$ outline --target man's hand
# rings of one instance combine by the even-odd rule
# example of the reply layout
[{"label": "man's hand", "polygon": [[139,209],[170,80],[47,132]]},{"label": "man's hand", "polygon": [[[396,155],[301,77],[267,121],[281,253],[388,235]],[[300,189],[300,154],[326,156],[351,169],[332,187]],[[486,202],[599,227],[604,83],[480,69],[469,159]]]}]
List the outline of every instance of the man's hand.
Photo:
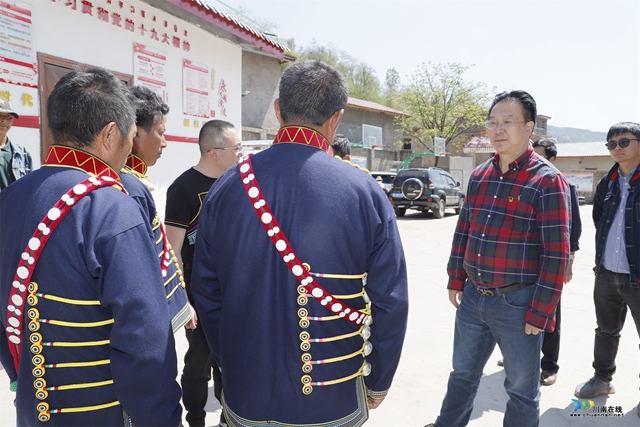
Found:
[{"label": "man's hand", "polygon": [[188,302],[191,313],[191,318],[190,320],[185,326],[186,329],[194,330],[197,326],[198,318],[197,319],[197,314],[193,306],[189,303]]},{"label": "man's hand", "polygon": [[569,259],[569,260],[566,267],[564,281],[565,284],[569,283],[571,280],[573,275],[572,272],[573,259]]},{"label": "man's hand", "polygon": [[459,306],[462,300],[463,295],[463,291],[451,290],[452,289],[448,290],[449,294],[449,299],[453,306],[457,309]]},{"label": "man's hand", "polygon": [[527,323],[525,325],[525,333],[528,335],[532,335],[530,334],[537,335],[541,332],[543,332],[543,330],[536,327]]},{"label": "man's hand", "polygon": [[372,410],[377,408],[382,402],[385,398],[387,396],[379,397],[375,397],[367,396],[367,405],[369,410]]}]

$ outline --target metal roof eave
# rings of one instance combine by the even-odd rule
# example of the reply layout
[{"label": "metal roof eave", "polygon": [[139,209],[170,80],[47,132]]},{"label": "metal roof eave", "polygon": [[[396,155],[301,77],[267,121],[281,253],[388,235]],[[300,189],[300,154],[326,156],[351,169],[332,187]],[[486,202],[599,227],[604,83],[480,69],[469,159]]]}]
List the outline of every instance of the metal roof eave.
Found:
[{"label": "metal roof eave", "polygon": [[281,60],[285,58],[285,47],[270,37],[244,24],[232,17],[214,8],[202,0],[142,0],[150,5],[198,26],[204,30],[241,46],[247,42],[273,55]]}]

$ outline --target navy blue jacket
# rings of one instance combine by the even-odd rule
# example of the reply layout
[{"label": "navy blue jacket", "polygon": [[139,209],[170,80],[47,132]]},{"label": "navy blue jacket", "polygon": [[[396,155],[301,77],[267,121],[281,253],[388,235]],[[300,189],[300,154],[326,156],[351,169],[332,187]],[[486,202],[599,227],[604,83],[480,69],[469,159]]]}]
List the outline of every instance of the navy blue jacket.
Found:
[{"label": "navy blue jacket", "polygon": [[[184,279],[173,250],[168,242],[161,226],[161,221],[157,212],[153,197],[149,189],[131,171],[125,167],[120,175],[125,188],[131,197],[140,205],[142,212],[151,228],[150,238],[154,243],[159,259],[159,264],[165,264],[163,280],[163,287],[169,307],[172,327],[174,333],[183,327],[191,319],[191,313],[188,303]],[[166,241],[169,258],[166,257],[165,246]]]},{"label": "navy blue jacket", "polygon": [[[19,374],[15,372],[11,355],[8,350],[6,333],[9,296],[20,257],[41,220],[66,192],[90,176],[77,168],[44,166],[12,184],[0,193],[0,359],[11,380],[17,379],[17,425],[86,426],[123,426],[126,413],[137,426],[177,426],[181,423],[180,389],[176,381],[177,359],[165,294],[158,284],[162,281],[155,248],[149,237],[149,226],[136,202],[124,193],[111,187],[97,189],[79,200],[52,233],[41,254],[31,280],[37,284],[37,291],[23,314],[26,323],[28,311],[34,313],[34,329],[24,327],[23,335],[44,344],[39,352],[26,341],[22,346]],[[42,381],[46,393],[37,389],[36,378]],[[40,423],[39,416],[51,416],[47,423]],[[73,408],[90,408],[80,412],[64,412]]]},{"label": "navy blue jacket", "polygon": [[[606,176],[597,185],[594,197],[593,218],[596,229],[596,251],[594,272],[598,270],[601,266],[607,238],[616,212],[616,207],[620,202],[620,189],[618,178],[619,166],[617,162]],[[640,166],[631,177],[625,212],[625,238],[626,252],[630,270],[630,279],[632,287],[640,288]]]},{"label": "navy blue jacket", "polygon": [[[343,319],[317,319],[332,317],[330,312],[311,296],[301,298],[298,283],[267,235],[246,193],[237,167],[231,168],[218,179],[207,196],[201,213],[195,251],[192,291],[206,336],[214,358],[222,369],[225,414],[233,425],[267,425],[268,420],[290,426],[359,426],[369,417],[364,394],[383,396],[389,389],[399,361],[406,328],[408,304],[406,264],[393,210],[382,189],[370,175],[316,148],[283,142],[253,156],[254,172],[266,200],[300,260],[309,264],[311,272],[347,275],[368,274],[364,289],[370,299],[373,320],[370,337],[361,335],[359,327]],[[346,303],[357,309],[365,308],[362,280],[317,278],[320,284],[336,296],[350,296]],[[373,345],[373,351],[365,357],[358,353],[364,346],[363,338]],[[303,392],[305,374],[314,384],[310,395]],[[372,366],[369,376],[356,375],[366,361]],[[336,384],[318,385],[314,383],[352,377]],[[305,347],[304,333],[309,333],[310,348]],[[305,365],[305,357],[312,362],[326,361],[320,364]]]}]

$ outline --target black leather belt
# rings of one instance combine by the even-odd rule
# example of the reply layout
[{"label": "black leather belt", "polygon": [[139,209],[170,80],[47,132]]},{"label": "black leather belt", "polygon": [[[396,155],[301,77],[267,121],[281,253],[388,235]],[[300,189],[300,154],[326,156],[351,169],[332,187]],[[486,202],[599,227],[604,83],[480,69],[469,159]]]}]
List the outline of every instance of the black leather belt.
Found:
[{"label": "black leather belt", "polygon": [[472,283],[472,285],[481,295],[489,297],[493,297],[506,294],[520,290],[525,288],[535,283],[514,283],[506,285],[499,287],[486,288],[477,286]]}]

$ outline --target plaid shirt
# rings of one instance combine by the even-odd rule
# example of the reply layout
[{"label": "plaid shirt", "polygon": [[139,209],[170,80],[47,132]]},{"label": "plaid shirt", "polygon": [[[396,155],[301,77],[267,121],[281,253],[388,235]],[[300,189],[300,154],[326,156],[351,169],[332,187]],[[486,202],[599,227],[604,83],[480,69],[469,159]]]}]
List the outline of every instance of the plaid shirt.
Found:
[{"label": "plaid shirt", "polygon": [[461,290],[467,277],[475,285],[485,287],[496,287],[518,282],[534,283],[535,288],[525,320],[530,325],[553,332],[555,324],[555,309],[562,291],[565,268],[568,261],[570,213],[569,187],[563,176],[529,146],[525,153],[509,165],[509,170],[503,174],[500,169],[498,154],[474,170],[470,179],[466,199],[457,224],[448,265],[449,282],[448,289]]}]

